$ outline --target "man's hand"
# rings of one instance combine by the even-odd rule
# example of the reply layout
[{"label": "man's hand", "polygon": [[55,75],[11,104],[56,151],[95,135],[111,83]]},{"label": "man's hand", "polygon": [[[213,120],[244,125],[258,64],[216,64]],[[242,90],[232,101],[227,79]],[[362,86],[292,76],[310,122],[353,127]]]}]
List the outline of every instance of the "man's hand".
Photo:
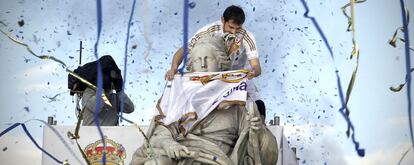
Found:
[{"label": "man's hand", "polygon": [[255,75],[256,75],[254,70],[250,70],[247,74],[247,77],[249,80],[255,77]]},{"label": "man's hand", "polygon": [[260,75],[261,73],[261,71],[260,62],[258,58],[254,59],[249,60],[249,63],[251,67],[251,71],[248,74],[248,79],[253,79],[251,78],[256,77]]},{"label": "man's hand", "polygon": [[178,144],[169,144],[171,145],[167,145],[163,148],[167,154],[169,158],[174,159],[181,159],[182,156],[185,156],[180,154],[180,152],[184,151],[183,152],[188,155],[190,154],[189,150],[185,146]]},{"label": "man's hand", "polygon": [[166,80],[170,81],[174,79],[174,75],[178,72],[178,69],[177,68],[173,68],[173,69],[168,70],[165,75],[165,80]]}]

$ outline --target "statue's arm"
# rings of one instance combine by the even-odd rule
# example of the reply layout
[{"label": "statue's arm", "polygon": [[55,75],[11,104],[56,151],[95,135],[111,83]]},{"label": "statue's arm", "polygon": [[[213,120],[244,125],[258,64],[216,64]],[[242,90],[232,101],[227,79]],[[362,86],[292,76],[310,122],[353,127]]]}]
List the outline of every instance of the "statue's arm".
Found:
[{"label": "statue's arm", "polygon": [[173,135],[167,126],[157,124],[154,129],[154,131],[150,139],[150,142],[152,146],[161,148],[166,145],[171,144],[178,144],[174,138],[172,138],[176,135]]},{"label": "statue's arm", "polygon": [[258,148],[260,155],[261,163],[264,164],[276,164],[278,156],[278,151],[277,142],[275,137],[273,134],[266,126],[259,116],[259,114],[257,108],[255,104],[252,105],[254,106],[250,106],[249,113],[252,115],[248,115],[247,118],[248,124],[250,128],[251,133],[256,134],[257,138]]},{"label": "statue's arm", "polygon": [[175,139],[176,134],[172,133],[171,128],[167,128],[166,126],[162,125],[157,125],[154,131],[150,140],[151,145],[156,148],[161,148],[163,149],[165,153],[162,153],[173,159],[180,159],[182,156],[181,151],[185,152],[186,154],[190,154],[188,148],[178,143]]}]

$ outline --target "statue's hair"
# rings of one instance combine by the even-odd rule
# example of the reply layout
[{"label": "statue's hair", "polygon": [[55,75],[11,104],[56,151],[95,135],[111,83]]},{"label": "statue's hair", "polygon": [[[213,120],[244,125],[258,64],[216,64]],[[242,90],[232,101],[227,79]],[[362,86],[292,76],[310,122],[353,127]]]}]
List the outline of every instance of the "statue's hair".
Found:
[{"label": "statue's hair", "polygon": [[231,60],[227,53],[227,47],[224,41],[223,37],[217,37],[211,36],[208,34],[201,36],[201,38],[197,40],[195,44],[191,50],[190,51],[188,57],[188,63],[187,70],[191,72],[197,72],[194,67],[193,68],[195,58],[194,57],[201,55],[213,57],[216,59],[217,64],[218,68],[214,68],[215,70],[220,71],[225,71],[230,69]]}]

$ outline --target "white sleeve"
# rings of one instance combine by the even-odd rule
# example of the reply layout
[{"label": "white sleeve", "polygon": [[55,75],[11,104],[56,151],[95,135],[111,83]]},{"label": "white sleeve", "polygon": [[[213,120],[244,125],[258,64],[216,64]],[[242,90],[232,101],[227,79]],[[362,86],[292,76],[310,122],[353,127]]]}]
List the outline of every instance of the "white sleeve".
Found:
[{"label": "white sleeve", "polygon": [[201,28],[192,36],[188,42],[188,47],[189,49],[193,48],[197,40],[200,39],[201,36],[209,32],[208,31],[208,30],[211,25],[207,25]]},{"label": "white sleeve", "polygon": [[196,32],[194,36],[193,35],[189,42],[189,49],[193,48],[195,44],[197,41],[198,40],[205,35],[212,35],[217,32],[221,29],[221,24],[220,26],[219,21],[212,23],[205,26],[200,29]]},{"label": "white sleeve", "polygon": [[254,36],[249,32],[247,32],[243,37],[243,44],[242,44],[244,48],[247,58],[247,60],[258,59],[259,57],[258,51],[256,46],[256,42]]}]

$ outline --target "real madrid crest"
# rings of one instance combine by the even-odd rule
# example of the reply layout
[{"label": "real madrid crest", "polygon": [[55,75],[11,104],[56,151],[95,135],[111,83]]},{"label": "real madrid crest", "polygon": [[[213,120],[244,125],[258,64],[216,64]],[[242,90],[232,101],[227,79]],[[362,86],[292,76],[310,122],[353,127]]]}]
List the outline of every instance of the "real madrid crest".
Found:
[{"label": "real madrid crest", "polygon": [[97,141],[88,145],[84,148],[84,152],[91,165],[97,165],[102,164],[103,160],[102,159],[103,154],[106,153],[106,164],[109,165],[124,165],[124,160],[126,157],[126,151],[124,147],[120,144],[112,140],[105,137],[106,148],[104,150],[104,146],[101,140],[97,140]]}]

